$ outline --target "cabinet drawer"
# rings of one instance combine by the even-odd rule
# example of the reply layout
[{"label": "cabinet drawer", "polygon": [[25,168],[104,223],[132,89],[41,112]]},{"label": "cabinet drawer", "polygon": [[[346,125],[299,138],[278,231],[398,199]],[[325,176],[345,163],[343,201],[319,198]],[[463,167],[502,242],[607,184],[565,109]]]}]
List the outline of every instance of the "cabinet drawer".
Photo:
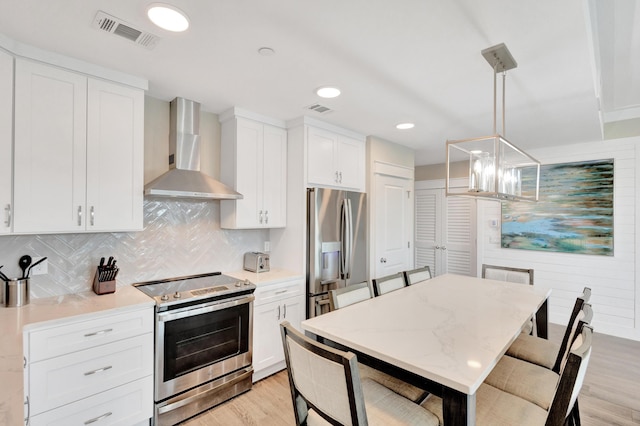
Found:
[{"label": "cabinet drawer", "polygon": [[28,362],[34,362],[66,354],[71,353],[123,339],[147,333],[152,333],[154,328],[153,319],[153,310],[151,307],[146,309],[114,315],[85,321],[81,321],[45,329],[38,329],[28,332],[29,349]]},{"label": "cabinet drawer", "polygon": [[289,281],[287,282],[258,287],[255,292],[255,301],[254,305],[259,305],[282,299],[301,295],[303,292],[304,285],[302,281]]},{"label": "cabinet drawer", "polygon": [[35,415],[96,394],[153,374],[153,332],[144,335],[131,338],[66,355],[29,364],[29,393],[31,404],[31,413]]},{"label": "cabinet drawer", "polygon": [[129,426],[135,424],[148,424],[148,419],[153,416],[153,377],[149,376],[144,378],[59,408],[39,415],[32,416],[30,424],[36,426],[99,425],[106,424],[113,426]]}]

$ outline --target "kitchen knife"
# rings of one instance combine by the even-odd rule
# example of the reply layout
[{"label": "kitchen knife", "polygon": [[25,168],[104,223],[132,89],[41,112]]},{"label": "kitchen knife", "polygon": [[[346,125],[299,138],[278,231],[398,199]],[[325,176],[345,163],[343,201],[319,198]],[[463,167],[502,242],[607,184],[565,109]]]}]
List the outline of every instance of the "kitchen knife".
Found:
[{"label": "kitchen knife", "polygon": [[103,267],[104,266],[105,258],[103,257],[101,257],[99,267]]},{"label": "kitchen knife", "polygon": [[109,267],[111,266],[111,262],[112,263],[114,259],[113,256],[110,256],[107,262],[107,265],[105,266]]}]

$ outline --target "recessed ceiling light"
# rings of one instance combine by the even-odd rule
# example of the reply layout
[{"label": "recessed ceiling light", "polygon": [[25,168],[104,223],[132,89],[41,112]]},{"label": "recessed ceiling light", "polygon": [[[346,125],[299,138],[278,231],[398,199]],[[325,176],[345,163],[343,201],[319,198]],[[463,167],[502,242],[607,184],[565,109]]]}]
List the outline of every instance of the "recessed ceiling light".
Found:
[{"label": "recessed ceiling light", "polygon": [[411,129],[415,127],[415,125],[414,123],[406,122],[404,123],[400,123],[396,125],[396,128],[400,130],[406,130]]},{"label": "recessed ceiling light", "polygon": [[340,89],[333,87],[322,87],[316,90],[317,95],[323,98],[334,98],[340,95],[341,93]]},{"label": "recessed ceiling light", "polygon": [[269,47],[262,47],[258,49],[258,53],[263,56],[271,56],[275,55],[275,50]]},{"label": "recessed ceiling light", "polygon": [[187,30],[189,27],[189,21],[185,13],[171,5],[160,3],[154,3],[148,7],[147,14],[150,20],[156,25],[163,29],[174,32],[181,32]]}]

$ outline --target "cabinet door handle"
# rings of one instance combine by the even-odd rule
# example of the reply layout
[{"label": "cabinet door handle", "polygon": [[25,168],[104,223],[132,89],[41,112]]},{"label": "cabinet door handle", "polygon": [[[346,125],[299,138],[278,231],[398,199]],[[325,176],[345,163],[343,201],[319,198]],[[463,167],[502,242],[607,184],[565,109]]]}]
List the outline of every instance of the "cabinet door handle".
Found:
[{"label": "cabinet door handle", "polygon": [[259,223],[262,224],[263,222],[263,212],[261,209],[259,212]]},{"label": "cabinet door handle", "polygon": [[276,291],[275,294],[277,295],[285,293],[289,290],[286,289],[284,290]]},{"label": "cabinet door handle", "polygon": [[440,246],[436,245],[435,248],[436,249],[440,249]]},{"label": "cabinet door handle", "polygon": [[82,206],[78,206],[77,215],[77,225],[80,226],[82,225]]},{"label": "cabinet door handle", "polygon": [[286,319],[286,315],[287,309],[286,311],[287,307],[285,303],[284,306],[284,313],[283,318]]},{"label": "cabinet door handle", "polygon": [[335,173],[335,182],[338,183],[339,183],[339,173],[337,170]]},{"label": "cabinet door handle", "polygon": [[387,261],[387,259],[385,258],[380,258],[380,263],[386,263]]},{"label": "cabinet door handle", "polygon": [[268,215],[268,210],[265,210],[265,224],[268,224],[269,220]]},{"label": "cabinet door handle", "polygon": [[5,208],[6,214],[5,224],[8,228],[9,227],[11,226],[11,218],[12,220],[11,211],[11,204],[7,204]]},{"label": "cabinet door handle", "polygon": [[27,414],[25,420],[25,425],[29,425],[30,421],[30,405],[29,396],[26,396],[26,401],[24,402],[24,406],[25,404],[27,408]]},{"label": "cabinet door handle", "polygon": [[442,250],[446,250],[447,249],[446,246],[442,246],[441,248]]},{"label": "cabinet door handle", "polygon": [[278,311],[277,320],[280,320],[281,312],[281,308],[282,307],[278,306]]},{"label": "cabinet door handle", "polygon": [[90,225],[93,226],[94,226],[94,219],[95,217],[94,206],[91,206],[90,209]]},{"label": "cabinet door handle", "polygon": [[105,334],[114,330],[111,328],[108,329],[106,329],[95,332],[89,333],[84,335],[84,337],[90,337],[98,335]]},{"label": "cabinet door handle", "polygon": [[339,172],[339,183],[342,183],[342,172]]},{"label": "cabinet door handle", "polygon": [[112,412],[108,412],[102,415],[86,421],[83,423],[86,425],[99,421],[112,415]]},{"label": "cabinet door handle", "polygon": [[84,373],[85,376],[93,375],[94,374],[103,372],[108,370],[112,368],[112,366],[106,366],[104,367],[90,371]]}]

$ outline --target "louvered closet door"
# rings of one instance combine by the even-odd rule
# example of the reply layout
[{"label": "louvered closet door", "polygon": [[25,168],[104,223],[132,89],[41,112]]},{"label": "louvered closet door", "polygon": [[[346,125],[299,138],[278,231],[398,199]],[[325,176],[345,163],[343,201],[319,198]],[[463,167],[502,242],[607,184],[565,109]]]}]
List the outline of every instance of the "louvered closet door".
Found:
[{"label": "louvered closet door", "polygon": [[443,189],[417,189],[415,193],[416,206],[415,263],[416,267],[428,265],[435,275],[450,273],[475,276],[476,253],[475,230],[475,201],[469,198],[455,197],[445,197]]},{"label": "louvered closet door", "polygon": [[442,218],[442,190],[438,189],[424,189],[415,191],[415,201],[416,205],[415,220],[415,267],[429,266],[434,275],[440,275],[440,250],[436,249],[437,243],[441,240],[443,228],[439,222]]},{"label": "louvered closet door", "polygon": [[475,249],[475,200],[470,198],[456,197],[445,197],[443,191],[446,207],[446,212],[444,216],[446,231],[442,241],[444,242],[444,260],[446,272],[464,275],[470,275],[475,276],[476,250]]}]

